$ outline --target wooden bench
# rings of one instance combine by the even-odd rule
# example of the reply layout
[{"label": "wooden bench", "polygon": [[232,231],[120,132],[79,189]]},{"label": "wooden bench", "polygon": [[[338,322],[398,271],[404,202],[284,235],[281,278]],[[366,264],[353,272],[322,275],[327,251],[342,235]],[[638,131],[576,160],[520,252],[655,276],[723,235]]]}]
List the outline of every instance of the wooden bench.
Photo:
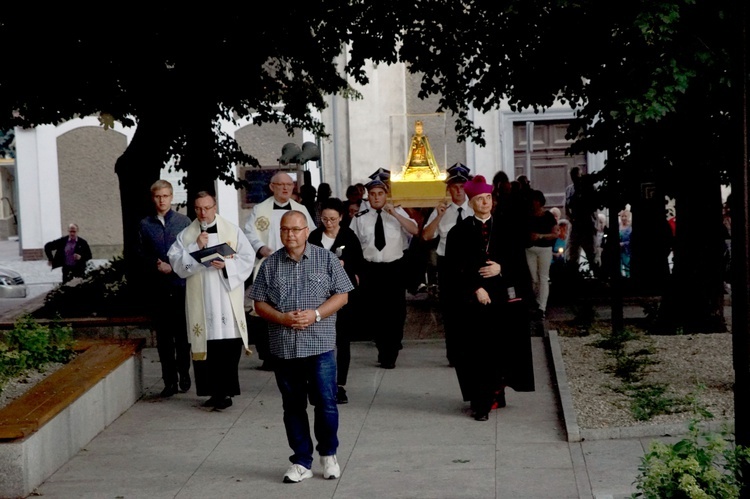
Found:
[{"label": "wooden bench", "polygon": [[73,360],[40,382],[23,395],[16,399],[0,410],[0,441],[11,441],[24,438],[36,431],[118,367],[130,357],[140,353],[146,342],[143,338],[123,340],[77,340],[75,349],[79,353]]}]

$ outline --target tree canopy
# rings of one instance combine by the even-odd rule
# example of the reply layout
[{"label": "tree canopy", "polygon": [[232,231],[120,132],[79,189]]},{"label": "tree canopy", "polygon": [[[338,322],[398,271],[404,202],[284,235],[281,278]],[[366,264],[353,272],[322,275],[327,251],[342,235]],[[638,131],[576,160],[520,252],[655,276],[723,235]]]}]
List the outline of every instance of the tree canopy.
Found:
[{"label": "tree canopy", "polygon": [[[591,0],[572,2],[565,0],[448,1],[442,0],[400,1],[324,0],[299,6],[283,4],[265,6],[262,21],[256,7],[174,10],[170,5],[123,9],[114,15],[74,7],[49,6],[40,16],[23,6],[4,11],[0,31],[13,45],[12,63],[0,76],[0,129],[60,122],[76,116],[102,114],[127,124],[153,118],[170,134],[163,155],[183,153],[186,123],[193,125],[192,115],[207,120],[243,118],[252,115],[255,123],[276,122],[324,133],[311,112],[325,107],[325,94],[351,94],[344,72],[362,84],[367,83],[364,65],[405,62],[411,71],[422,75],[421,96],[438,95],[441,108],[457,114],[460,136],[482,142],[482,134],[467,118],[469,109],[488,111],[506,101],[515,110],[532,107],[541,111],[560,99],[578,109],[578,149],[614,153],[647,134],[647,127],[697,102],[688,98],[693,89],[701,94],[715,121],[733,107],[731,85],[740,29],[736,2],[710,2],[706,0],[636,1],[613,5]],[[223,140],[216,140],[217,164],[212,165],[218,177],[223,170],[219,164],[245,158]],[[346,65],[341,69],[337,58],[346,50]]]}]

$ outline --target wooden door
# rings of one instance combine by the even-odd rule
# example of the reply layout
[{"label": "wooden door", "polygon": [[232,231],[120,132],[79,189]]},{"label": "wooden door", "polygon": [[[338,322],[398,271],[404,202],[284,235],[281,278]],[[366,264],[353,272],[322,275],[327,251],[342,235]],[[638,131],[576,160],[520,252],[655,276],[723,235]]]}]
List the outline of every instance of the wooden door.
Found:
[{"label": "wooden door", "polygon": [[582,154],[571,156],[564,154],[572,142],[565,138],[568,121],[538,121],[533,123],[532,151],[530,155],[530,170],[527,165],[527,131],[526,122],[515,122],[513,132],[515,179],[520,175],[528,175],[532,188],[540,190],[544,193],[547,201],[546,208],[557,206],[564,214],[565,187],[570,183],[569,171],[574,166],[580,167],[582,172],[587,172],[586,156]]}]

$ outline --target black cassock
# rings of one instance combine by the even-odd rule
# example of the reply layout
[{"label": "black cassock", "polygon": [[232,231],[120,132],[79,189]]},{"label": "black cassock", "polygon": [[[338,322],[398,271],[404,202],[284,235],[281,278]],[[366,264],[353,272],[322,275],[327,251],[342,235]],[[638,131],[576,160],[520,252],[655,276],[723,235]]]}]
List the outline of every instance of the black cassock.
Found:
[{"label": "black cassock", "polygon": [[[463,323],[457,342],[458,357],[455,366],[463,400],[471,402],[473,409],[488,412],[494,400],[494,393],[504,385],[518,391],[535,391],[531,347],[528,299],[530,286],[528,268],[523,254],[516,251],[517,246],[510,240],[511,236],[493,216],[490,220],[489,243],[484,242],[482,223],[474,217],[468,217],[451,229],[447,237],[446,255],[459,317],[458,321]],[[479,270],[489,260],[501,264],[501,275],[487,278],[480,276]],[[491,304],[483,305],[477,300],[475,292],[480,286],[489,293]]]}]

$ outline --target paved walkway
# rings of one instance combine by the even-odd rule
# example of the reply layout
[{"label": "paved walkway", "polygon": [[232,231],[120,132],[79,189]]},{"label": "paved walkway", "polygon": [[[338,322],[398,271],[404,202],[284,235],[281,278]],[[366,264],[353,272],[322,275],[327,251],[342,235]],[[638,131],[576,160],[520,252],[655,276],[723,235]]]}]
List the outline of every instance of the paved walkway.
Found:
[{"label": "paved walkway", "polygon": [[[96,497],[121,498],[263,497],[356,498],[625,498],[635,491],[633,484],[650,437],[568,443],[547,338],[532,337],[537,391],[528,393],[508,392],[508,407],[492,412],[489,422],[476,422],[470,417],[467,403],[462,402],[454,370],[446,366],[442,339],[407,340],[394,371],[376,368],[376,349],[370,341],[353,343],[348,392],[351,403],[340,406],[339,459],[343,473],[339,480],[322,480],[317,460],[313,465],[314,477],[299,484],[282,484],[290,453],[283,428],[281,400],[272,374],[256,369],[260,362],[256,356],[243,357],[240,366],[241,395],[234,398],[234,405],[225,411],[206,411],[193,390],[166,400],[157,397],[162,388],[157,351],[151,347],[143,350],[145,395],[36,490],[46,498]],[[424,302],[414,301],[410,307],[408,337],[424,338],[433,336],[438,317]],[[23,267],[28,281],[50,274],[45,262],[23,262],[8,249],[9,242],[0,242],[0,265]]]}]

